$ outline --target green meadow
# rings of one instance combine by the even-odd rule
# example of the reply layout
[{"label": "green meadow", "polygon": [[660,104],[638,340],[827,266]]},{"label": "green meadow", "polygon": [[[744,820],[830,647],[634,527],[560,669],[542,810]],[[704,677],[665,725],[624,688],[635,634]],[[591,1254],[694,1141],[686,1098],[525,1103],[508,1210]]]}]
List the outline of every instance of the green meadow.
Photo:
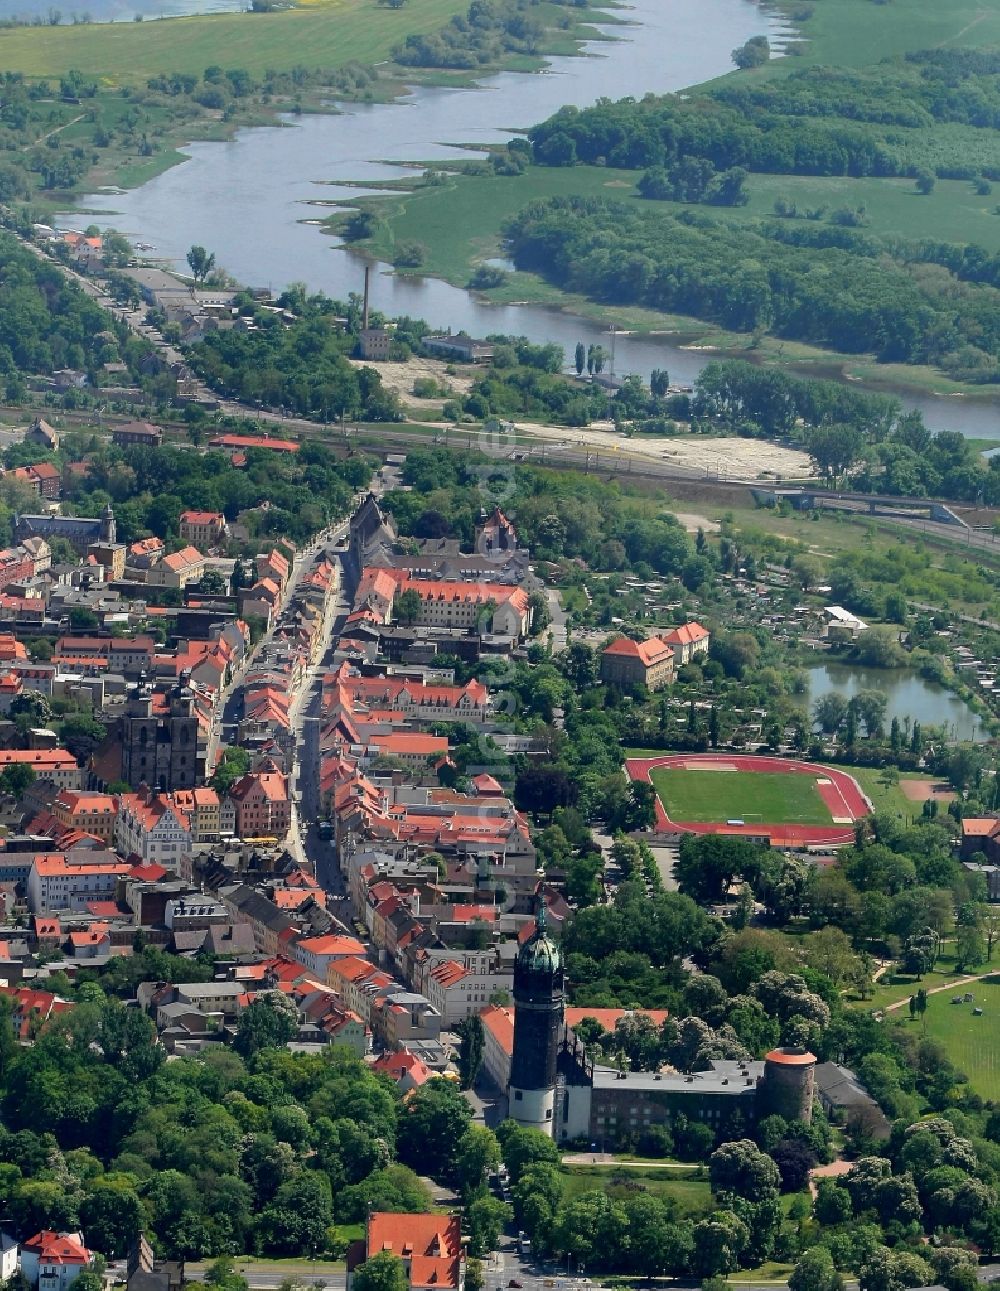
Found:
[{"label": "green meadow", "polygon": [[38,77],[58,76],[74,68],[107,84],[143,81],[159,73],[199,73],[212,64],[260,73],[270,68],[286,70],[296,66],[334,68],[355,61],[369,66],[389,59],[392,49],[411,34],[432,32],[468,9],[468,0],[409,0],[398,10],[372,0],[325,0],[307,7],[262,14],[240,13],[164,19],[145,22],[9,29],[2,33],[1,69]]},{"label": "green meadow", "polygon": [[[1000,252],[1000,193],[980,197],[967,181],[939,181],[929,195],[920,195],[911,180],[832,178],[753,174],[746,183],[751,198],[745,207],[694,208],[673,202],[650,202],[639,197],[636,186],[642,172],[581,165],[568,168],[532,167],[521,175],[504,177],[456,174],[434,184],[385,197],[361,199],[384,220],[374,236],[364,244],[378,257],[391,260],[397,243],[418,241],[427,251],[421,271],[464,286],[477,263],[503,253],[503,224],[533,200],[574,195],[622,200],[646,210],[670,213],[695,209],[714,218],[739,223],[773,217],[776,200],[795,205],[803,222],[807,209],[825,208],[827,219],[836,209],[865,207],[865,232],[916,239],[930,235],[947,242],[975,243],[994,253]],[[538,298],[533,277],[516,274],[508,284],[490,294],[496,300]],[[552,289],[540,284],[543,296]]]},{"label": "green meadow", "polygon": [[[967,1075],[971,1088],[984,1099],[1000,1099],[1000,980],[974,982],[954,991],[946,990],[929,997],[927,1010],[923,1019],[901,1021],[900,1025],[916,1028],[926,1028],[926,1034],[942,1043],[950,1060]],[[953,1004],[952,999],[966,991],[974,995],[974,1003]],[[974,1008],[982,1008],[982,1014],[976,1017]]]}]

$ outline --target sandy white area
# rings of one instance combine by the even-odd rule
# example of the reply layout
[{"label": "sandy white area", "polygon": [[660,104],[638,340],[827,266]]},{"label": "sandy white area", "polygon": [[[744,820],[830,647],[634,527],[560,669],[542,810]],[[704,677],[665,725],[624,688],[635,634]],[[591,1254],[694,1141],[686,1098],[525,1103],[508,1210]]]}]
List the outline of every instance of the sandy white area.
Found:
[{"label": "sandy white area", "polygon": [[807,478],[815,473],[807,453],[758,440],[709,436],[673,437],[629,437],[615,432],[612,423],[596,422],[585,428],[552,427],[518,422],[517,429],[555,443],[604,450],[611,454],[652,459],[703,472],[746,479],[788,479]]}]

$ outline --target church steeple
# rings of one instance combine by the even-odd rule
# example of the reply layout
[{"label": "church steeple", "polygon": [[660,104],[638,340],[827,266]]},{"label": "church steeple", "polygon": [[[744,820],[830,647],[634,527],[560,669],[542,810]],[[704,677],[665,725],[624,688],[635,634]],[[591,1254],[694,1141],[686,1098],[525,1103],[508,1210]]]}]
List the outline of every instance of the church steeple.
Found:
[{"label": "church steeple", "polygon": [[116,522],[112,506],[110,500],[106,505],[102,514],[101,520],[100,537],[101,542],[112,545],[116,543]]},{"label": "church steeple", "polygon": [[535,930],[520,949],[514,968],[513,991],[515,1010],[513,1046],[509,1095],[509,1116],[520,1124],[553,1135],[555,1130],[556,1065],[564,1005],[564,970],[561,949],[549,934],[544,899],[540,898]]}]

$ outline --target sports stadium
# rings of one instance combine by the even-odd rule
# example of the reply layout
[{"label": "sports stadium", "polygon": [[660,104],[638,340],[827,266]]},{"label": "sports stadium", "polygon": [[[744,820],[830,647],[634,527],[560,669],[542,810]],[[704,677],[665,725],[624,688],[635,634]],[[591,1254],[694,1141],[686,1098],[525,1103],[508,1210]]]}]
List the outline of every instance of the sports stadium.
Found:
[{"label": "sports stadium", "polygon": [[681,754],[626,759],[626,770],[631,780],[651,783],[656,791],[656,832],[722,833],[749,837],[777,846],[799,847],[846,844],[854,839],[854,824],[872,811],[872,805],[851,775],[822,765],[791,759],[753,755],[707,754]]}]

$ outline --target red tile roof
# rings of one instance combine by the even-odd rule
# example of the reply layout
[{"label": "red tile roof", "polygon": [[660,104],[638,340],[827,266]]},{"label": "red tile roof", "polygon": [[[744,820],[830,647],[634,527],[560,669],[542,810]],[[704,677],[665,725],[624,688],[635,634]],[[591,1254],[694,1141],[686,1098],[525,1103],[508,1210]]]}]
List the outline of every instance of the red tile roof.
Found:
[{"label": "red tile roof", "polygon": [[181,513],[179,519],[180,523],[199,525],[210,525],[214,524],[220,526],[224,523],[224,516],[220,513],[210,511],[188,510]]},{"label": "red tile roof", "polygon": [[567,1007],[564,1012],[564,1022],[571,1028],[586,1018],[596,1020],[606,1031],[613,1032],[620,1019],[633,1015],[649,1018],[655,1027],[660,1027],[669,1018],[669,1012],[665,1010],[639,1009],[593,1008],[585,1007]]},{"label": "red tile roof", "polygon": [[91,1253],[72,1235],[63,1235],[50,1230],[42,1230],[23,1243],[23,1249],[37,1255],[40,1263],[63,1265],[88,1265],[91,1260]]},{"label": "red tile roof", "polygon": [[297,442],[259,436],[244,436],[232,434],[224,434],[216,437],[209,441],[209,447],[243,450],[242,449],[260,448],[289,453],[297,453],[300,446]]},{"label": "red tile roof", "polygon": [[652,666],[672,656],[672,651],[665,641],[657,637],[644,641],[638,642],[626,637],[620,637],[603,650],[603,655],[608,656],[638,658],[646,668]]},{"label": "red tile roof", "polygon": [[385,1249],[409,1261],[409,1283],[411,1288],[459,1288],[462,1247],[460,1217],[435,1214],[406,1214],[375,1212],[368,1217],[366,1254],[370,1257]]},{"label": "red tile roof", "polygon": [[692,644],[702,641],[710,636],[709,631],[697,622],[692,622],[680,626],[662,635],[662,640],[670,644]]}]

